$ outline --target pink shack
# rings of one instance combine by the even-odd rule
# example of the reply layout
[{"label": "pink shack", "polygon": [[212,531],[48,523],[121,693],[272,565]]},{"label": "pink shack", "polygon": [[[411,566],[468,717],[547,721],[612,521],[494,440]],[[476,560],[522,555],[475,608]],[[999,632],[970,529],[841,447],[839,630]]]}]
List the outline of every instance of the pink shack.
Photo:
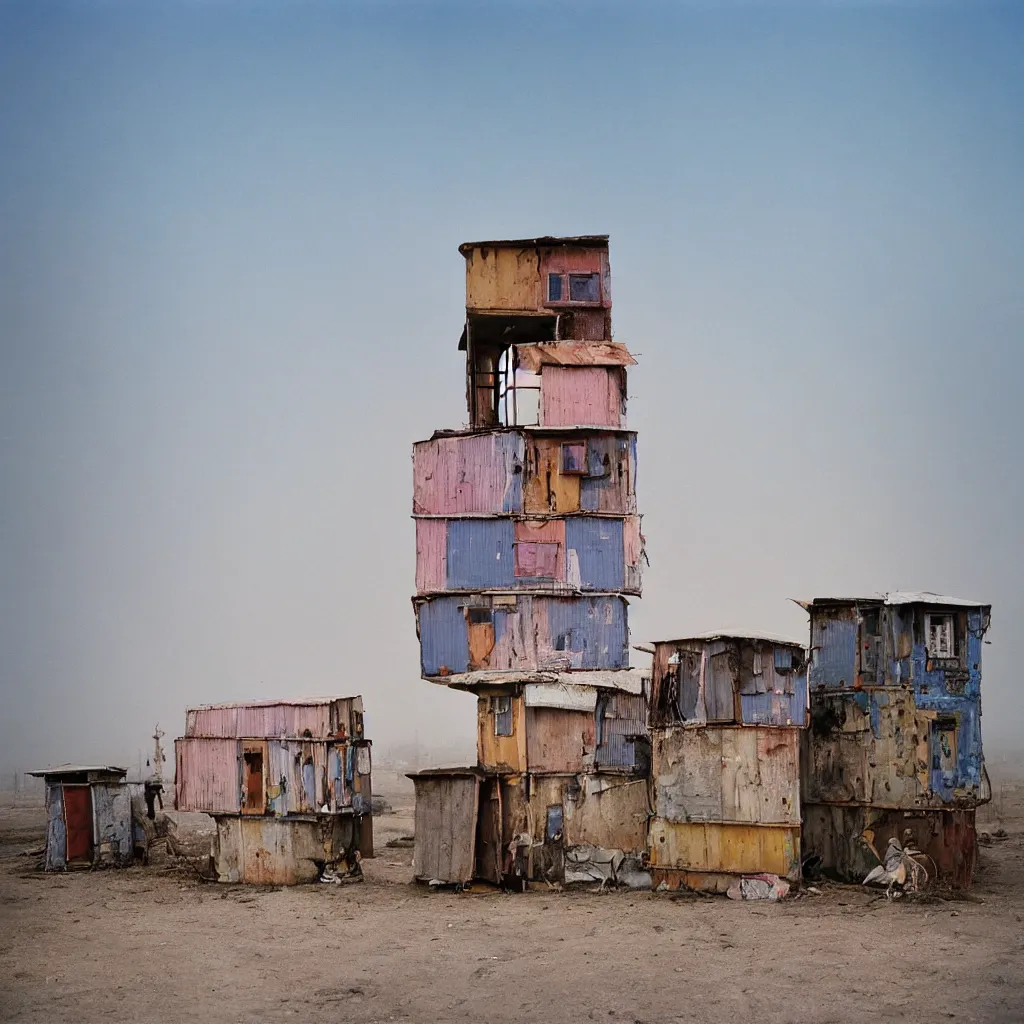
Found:
[{"label": "pink shack", "polygon": [[219,881],[266,884],[291,884],[314,881],[326,874],[360,876],[360,858],[373,855],[371,804],[371,743],[364,735],[362,697],[356,696],[209,705],[188,709],[184,736],[175,741],[176,768],[175,793],[177,810],[210,813],[218,824],[214,855]]}]

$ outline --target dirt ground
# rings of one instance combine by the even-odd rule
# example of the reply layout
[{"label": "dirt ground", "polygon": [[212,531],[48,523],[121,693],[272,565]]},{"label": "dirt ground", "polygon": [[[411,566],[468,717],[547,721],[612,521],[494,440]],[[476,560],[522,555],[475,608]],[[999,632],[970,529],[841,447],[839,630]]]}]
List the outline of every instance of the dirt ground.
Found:
[{"label": "dirt ground", "polygon": [[[205,1022],[484,1021],[739,1022],[1024,1021],[1024,786],[1003,782],[983,815],[983,828],[1009,834],[983,848],[977,883],[968,900],[906,899],[889,903],[863,887],[822,885],[822,895],[804,895],[778,904],[736,903],[723,898],[628,892],[432,893],[410,882],[411,849],[387,848],[387,841],[412,832],[411,793],[390,795],[396,813],[374,819],[378,858],[367,862],[363,883],[267,889],[209,883],[166,861],[124,870],[47,874],[36,869],[43,833],[42,808],[0,799],[0,1020],[26,1022]],[[180,833],[197,852],[208,846],[213,821],[202,815],[181,815]]]}]

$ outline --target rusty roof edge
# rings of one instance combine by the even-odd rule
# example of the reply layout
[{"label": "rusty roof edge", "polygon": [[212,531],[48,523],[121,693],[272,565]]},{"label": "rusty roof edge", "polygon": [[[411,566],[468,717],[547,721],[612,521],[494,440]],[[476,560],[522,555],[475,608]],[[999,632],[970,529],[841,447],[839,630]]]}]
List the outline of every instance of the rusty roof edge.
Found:
[{"label": "rusty roof edge", "polygon": [[586,435],[601,434],[612,434],[636,437],[637,431],[621,427],[576,425],[563,427],[532,425],[517,425],[506,427],[479,427],[441,428],[434,431],[430,437],[413,442],[413,447],[444,438],[480,435],[490,433],[498,434],[519,432],[531,435],[565,436],[575,432]]},{"label": "rusty roof edge", "polygon": [[648,673],[642,669],[633,667],[628,669],[608,670],[573,670],[499,671],[495,672],[479,671],[457,673],[447,676],[424,676],[425,681],[455,689],[466,689],[536,683],[561,684],[568,686],[618,690],[636,695],[642,692],[643,680]]},{"label": "rusty roof edge", "polygon": [[128,769],[119,766],[109,765],[85,765],[64,764],[60,765],[26,772],[25,774],[35,777],[43,777],[47,775],[90,773],[90,772],[123,775],[127,775]]},{"label": "rusty roof edge", "polygon": [[654,641],[654,645],[668,644],[691,641],[709,641],[719,639],[749,640],[769,642],[803,649],[807,646],[804,642],[784,635],[761,631],[733,629],[724,629],[692,634],[665,640]]},{"label": "rusty roof edge", "polygon": [[490,240],[465,242],[459,245],[458,250],[463,255],[477,248],[527,248],[545,246],[574,246],[592,248],[608,248],[610,236],[606,234],[595,234],[593,235],[567,236],[540,236],[531,238]]},{"label": "rusty roof edge", "polygon": [[267,699],[248,701],[217,703],[198,705],[186,708],[186,712],[230,709],[235,708],[268,707],[279,705],[303,707],[312,706],[325,706],[340,701],[350,701],[362,698],[360,693],[346,696],[336,696],[320,697]]},{"label": "rusty roof edge", "polygon": [[820,597],[809,600],[791,598],[790,600],[809,611],[813,607],[828,605],[871,604],[882,604],[892,606],[915,604],[923,604],[950,607],[960,607],[990,609],[991,605],[985,602],[922,591],[891,591],[856,597],[845,596],[841,597]]}]

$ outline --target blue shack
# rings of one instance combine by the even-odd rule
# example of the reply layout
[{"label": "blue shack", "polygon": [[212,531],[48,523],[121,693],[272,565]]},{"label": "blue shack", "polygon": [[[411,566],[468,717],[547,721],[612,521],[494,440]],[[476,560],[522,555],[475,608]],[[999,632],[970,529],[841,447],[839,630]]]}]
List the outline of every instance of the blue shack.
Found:
[{"label": "blue shack", "polygon": [[822,598],[800,603],[810,614],[811,646],[809,672],[810,723],[802,750],[803,850],[818,859],[825,873],[859,882],[878,862],[880,852],[892,836],[924,853],[935,878],[960,889],[970,886],[976,860],[975,812],[992,795],[983,757],[980,721],[983,638],[990,625],[990,605],[926,592],[897,592],[865,598]]}]

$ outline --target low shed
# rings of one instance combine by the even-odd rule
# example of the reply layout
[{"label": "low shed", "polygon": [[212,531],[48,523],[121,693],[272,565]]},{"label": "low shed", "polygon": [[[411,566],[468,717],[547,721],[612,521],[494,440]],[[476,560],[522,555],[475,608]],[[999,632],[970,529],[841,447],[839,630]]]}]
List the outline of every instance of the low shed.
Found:
[{"label": "low shed", "polygon": [[133,845],[131,799],[125,779],[127,769],[115,766],[64,765],[28,772],[28,775],[44,778],[46,790],[47,827],[45,869],[51,871],[103,865],[123,866],[132,863]]}]

